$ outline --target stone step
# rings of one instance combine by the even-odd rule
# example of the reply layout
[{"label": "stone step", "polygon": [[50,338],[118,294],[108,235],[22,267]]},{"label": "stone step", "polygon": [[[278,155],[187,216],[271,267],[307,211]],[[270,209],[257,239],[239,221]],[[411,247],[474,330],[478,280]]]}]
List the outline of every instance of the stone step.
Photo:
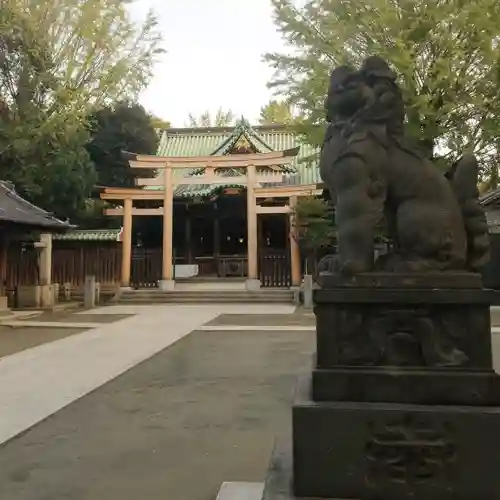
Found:
[{"label": "stone step", "polygon": [[243,303],[247,302],[256,303],[291,303],[294,299],[294,292],[287,290],[274,290],[254,292],[238,291],[180,291],[166,292],[145,290],[143,291],[126,291],[122,293],[119,299],[119,303],[167,303],[171,302],[182,303],[223,303],[227,302],[234,303]]},{"label": "stone step", "polygon": [[235,291],[225,291],[217,290],[215,291],[173,291],[169,292],[151,291],[125,291],[121,293],[121,297],[156,297],[165,296],[194,297],[201,297],[205,296],[210,297],[214,296],[241,297],[258,297],[269,298],[278,296],[285,297],[293,297],[293,291],[285,290],[281,291],[257,292]]},{"label": "stone step", "polygon": [[193,290],[175,290],[171,292],[149,291],[137,290],[139,291],[123,291],[121,294],[122,297],[130,296],[131,297],[157,297],[165,295],[177,295],[181,297],[187,297],[191,296],[196,297],[205,295],[209,296],[216,295],[247,297],[272,297],[293,295],[292,290],[280,290],[269,292],[251,292],[232,290],[201,290],[197,291]]},{"label": "stone step", "polygon": [[293,297],[277,298],[267,298],[257,297],[253,298],[243,297],[234,297],[230,298],[226,297],[181,297],[171,296],[169,297],[157,297],[153,298],[139,297],[120,298],[116,303],[123,304],[143,304],[166,303],[246,303],[270,303],[289,304],[293,302]]}]

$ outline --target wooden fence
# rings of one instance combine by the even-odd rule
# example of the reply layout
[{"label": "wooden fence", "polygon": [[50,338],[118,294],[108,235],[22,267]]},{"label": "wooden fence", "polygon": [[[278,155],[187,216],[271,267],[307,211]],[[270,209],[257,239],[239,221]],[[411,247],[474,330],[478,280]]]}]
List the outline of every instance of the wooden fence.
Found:
[{"label": "wooden fence", "polygon": [[85,282],[85,277],[89,275],[94,275],[97,281],[104,287],[118,285],[120,281],[121,267],[121,246],[115,247],[86,247],[66,249],[57,248],[53,250],[52,259],[52,281],[55,283],[70,283],[75,287],[83,286]]},{"label": "wooden fence", "polygon": [[14,290],[16,286],[31,285],[37,285],[39,282],[38,251],[32,247],[25,247],[16,245],[10,247],[7,253],[7,260],[5,282],[6,290]]},{"label": "wooden fence", "polygon": [[[61,284],[68,283],[77,288],[84,285],[86,276],[93,275],[102,287],[111,287],[119,285],[121,273],[121,261],[122,255],[121,246],[111,247],[97,247],[83,246],[79,248],[54,248],[52,256],[52,282]],[[39,252],[34,248],[10,248],[8,255],[8,261],[6,277],[6,290],[14,290],[17,285],[35,285],[39,283],[38,259]],[[162,275],[162,249],[153,249],[135,248],[132,253],[131,274],[131,285],[136,288],[148,288],[157,287]],[[262,287],[291,287],[291,272],[289,251],[275,251],[261,254],[259,261],[259,271]],[[217,261],[212,257],[195,259],[195,263],[200,266],[200,275],[210,275],[217,276]],[[246,275],[246,258],[243,265],[238,275]]]}]

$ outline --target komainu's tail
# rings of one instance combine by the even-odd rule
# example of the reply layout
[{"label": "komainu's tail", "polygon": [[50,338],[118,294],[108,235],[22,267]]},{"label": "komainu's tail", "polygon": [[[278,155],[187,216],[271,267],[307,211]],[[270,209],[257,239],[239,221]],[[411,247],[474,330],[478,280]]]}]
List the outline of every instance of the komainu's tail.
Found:
[{"label": "komainu's tail", "polygon": [[467,154],[454,163],[447,175],[450,181],[461,206],[467,237],[468,246],[467,253],[467,261],[468,267],[472,270],[477,270],[482,266],[487,263],[490,257],[490,243],[486,218],[484,210],[479,201],[479,194],[477,186],[479,174],[479,166],[477,160],[474,155]]}]

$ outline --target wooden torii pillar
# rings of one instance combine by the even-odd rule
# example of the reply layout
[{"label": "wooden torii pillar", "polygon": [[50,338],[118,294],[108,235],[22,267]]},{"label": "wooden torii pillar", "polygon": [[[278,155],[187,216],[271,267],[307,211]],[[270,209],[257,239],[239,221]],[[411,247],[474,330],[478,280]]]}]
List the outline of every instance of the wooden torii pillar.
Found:
[{"label": "wooden torii pillar", "polygon": [[[151,155],[138,155],[126,153],[132,157],[129,161],[131,168],[161,170],[160,174],[153,178],[137,178],[136,183],[140,187],[155,186],[157,190],[105,188],[100,198],[104,200],[124,200],[123,209],[106,209],[106,215],[123,215],[123,222],[122,287],[130,286],[132,215],[146,215],[161,214],[157,209],[141,209],[133,207],[132,200],[162,200],[163,230],[162,279],[160,283],[160,290],[168,291],[174,289],[173,261],[173,193],[176,185],[197,184],[206,184],[229,185],[239,184],[247,186],[247,233],[248,255],[248,274],[246,284],[247,290],[255,290],[261,287],[258,272],[258,250],[257,217],[255,189],[263,183],[278,183],[282,181],[282,172],[279,167],[291,163],[298,153],[299,147],[291,150],[241,155],[185,157],[163,157]],[[217,168],[226,169],[244,169],[246,175],[225,176],[217,175]],[[181,175],[174,175],[177,171],[199,169],[204,169],[204,175]],[[277,169],[269,173],[257,173],[259,166]]]}]

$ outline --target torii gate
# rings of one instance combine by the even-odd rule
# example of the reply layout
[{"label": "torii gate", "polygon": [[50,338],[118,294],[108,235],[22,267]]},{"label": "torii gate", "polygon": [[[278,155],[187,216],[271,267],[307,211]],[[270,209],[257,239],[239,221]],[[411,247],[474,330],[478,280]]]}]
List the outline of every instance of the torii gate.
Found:
[{"label": "torii gate", "polygon": [[[101,195],[101,199],[106,200],[123,201],[123,208],[105,210],[106,215],[123,216],[123,221],[121,285],[126,288],[130,286],[131,253],[132,245],[132,215],[163,215],[162,279],[160,283],[160,290],[167,291],[174,289],[172,256],[173,252],[173,193],[176,185],[193,184],[213,184],[222,185],[241,184],[247,186],[247,221],[248,275],[246,283],[247,290],[255,290],[261,287],[258,277],[258,252],[257,213],[291,213],[290,207],[276,207],[279,211],[260,210],[256,205],[256,189],[260,188],[262,183],[282,183],[283,174],[280,168],[292,162],[299,151],[298,147],[289,150],[250,154],[219,156],[178,157],[147,155],[128,153],[130,168],[162,170],[155,178],[138,178],[135,183],[142,188],[105,188]],[[292,283],[296,285],[300,284],[300,257],[296,240],[290,236],[292,268]],[[163,200],[163,206],[157,209],[133,208],[133,200]],[[197,169],[204,169],[204,173],[199,175],[173,176],[174,169]],[[244,169],[246,175],[222,176],[216,171],[220,168],[227,169]],[[273,168],[272,172],[260,173],[256,171],[258,167]],[[143,186],[155,186],[157,190],[143,190]]]}]

